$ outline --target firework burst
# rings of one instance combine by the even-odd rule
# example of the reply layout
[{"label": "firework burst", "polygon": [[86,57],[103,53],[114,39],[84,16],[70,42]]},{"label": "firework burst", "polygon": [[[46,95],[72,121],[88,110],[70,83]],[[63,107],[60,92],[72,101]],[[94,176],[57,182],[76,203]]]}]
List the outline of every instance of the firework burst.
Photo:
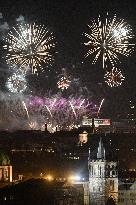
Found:
[{"label": "firework burst", "polygon": [[108,72],[110,71],[107,71],[104,77],[105,78],[105,82],[109,85],[108,86],[112,87],[116,87],[120,86],[125,79],[126,78],[122,75],[121,71],[116,68],[113,68],[112,71]]},{"label": "firework burst", "polygon": [[131,43],[131,40],[134,36],[132,30],[132,28],[123,20],[125,19],[118,19],[115,14],[113,18],[114,19],[109,19],[107,14],[107,18],[103,22],[100,17],[100,15],[97,20],[93,20],[89,26],[88,24],[89,30],[89,32],[84,34],[88,39],[88,42],[84,43],[88,48],[88,51],[85,57],[87,57],[93,54],[94,56],[93,64],[95,64],[96,63],[98,59],[102,57],[103,61],[103,68],[105,68],[108,62],[114,67],[117,62],[121,60],[119,59],[120,55],[127,56],[131,55],[132,52],[134,48],[135,44]]},{"label": "firework burst", "polygon": [[65,77],[61,77],[61,78],[58,82],[57,84],[59,89],[63,90],[68,89],[68,88],[70,85],[71,81],[64,76]]},{"label": "firework burst", "polygon": [[6,85],[10,92],[15,93],[22,93],[26,90],[27,86],[27,82],[24,75],[14,73],[13,75],[8,78]]},{"label": "firework burst", "polygon": [[54,39],[53,35],[48,29],[41,25],[38,25],[35,23],[31,24],[29,24],[19,25],[17,28],[13,27],[13,28],[8,34],[5,40],[6,44],[5,42],[4,49],[5,49],[7,53],[5,57],[6,62],[11,65],[15,64],[19,66],[24,69],[24,67],[30,67],[32,71],[32,73],[36,73],[40,70],[43,70],[43,64],[49,64],[53,61],[53,57],[51,53],[52,48],[55,47]]},{"label": "firework burst", "polygon": [[96,115],[98,111],[98,106],[94,106],[94,104],[87,99],[79,98],[62,98],[64,97],[56,98],[46,98],[34,97],[33,99],[32,97],[28,103],[29,114],[32,115],[38,113],[43,116],[45,117],[45,121],[48,125],[49,122],[55,126],[58,125],[69,125],[74,122],[76,124],[80,123],[84,115],[85,116],[96,116]]}]

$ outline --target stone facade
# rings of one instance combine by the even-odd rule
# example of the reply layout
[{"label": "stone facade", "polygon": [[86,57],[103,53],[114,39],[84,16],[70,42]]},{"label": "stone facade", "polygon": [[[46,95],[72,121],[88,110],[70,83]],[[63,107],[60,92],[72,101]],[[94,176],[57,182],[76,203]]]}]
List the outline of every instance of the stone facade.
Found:
[{"label": "stone facade", "polygon": [[0,166],[0,182],[12,182],[12,166],[10,165],[4,165]]},{"label": "stone facade", "polygon": [[10,158],[9,160],[8,154],[7,156],[4,152],[0,151],[0,180],[1,184],[6,182],[7,183],[13,182],[12,181],[12,167],[10,163]]},{"label": "stone facade", "polygon": [[119,185],[119,194],[118,201],[118,205],[136,205],[136,182],[132,183],[123,183]]},{"label": "stone facade", "polygon": [[97,155],[96,159],[91,159],[90,155],[88,160],[89,178],[89,185],[90,205],[105,205],[106,202],[109,197],[112,197],[117,203],[118,197],[118,177],[117,166],[117,162],[105,160],[105,150],[103,146],[102,140],[100,138]]}]

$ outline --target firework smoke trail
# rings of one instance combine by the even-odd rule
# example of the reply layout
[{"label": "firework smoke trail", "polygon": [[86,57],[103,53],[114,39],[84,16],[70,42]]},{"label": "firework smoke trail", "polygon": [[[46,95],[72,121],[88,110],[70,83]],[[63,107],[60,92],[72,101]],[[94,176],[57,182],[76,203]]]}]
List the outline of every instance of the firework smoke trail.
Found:
[{"label": "firework smoke trail", "polygon": [[100,111],[105,99],[102,99],[102,100],[99,107],[97,114],[97,118],[99,115]]},{"label": "firework smoke trail", "polygon": [[93,61],[92,64],[95,64],[102,55],[103,67],[104,68],[106,68],[106,62],[108,65],[108,61],[113,67],[118,62],[120,62],[119,55],[123,55],[127,57],[131,55],[133,50],[134,50],[135,44],[130,42],[134,36],[132,30],[132,28],[126,23],[124,19],[117,19],[116,15],[114,15],[113,19],[108,18],[108,15],[104,22],[103,23],[99,16],[97,20],[93,20],[89,26],[88,24],[89,29],[89,33],[84,33],[84,36],[88,38],[88,42],[84,43],[88,48],[88,51],[85,57],[87,57],[93,54],[95,56]]},{"label": "firework smoke trail", "polygon": [[27,107],[25,102],[23,100],[22,103],[26,111],[28,119],[29,119],[29,115]]},{"label": "firework smoke trail", "polygon": [[5,57],[6,62],[11,65],[15,64],[16,65],[23,69],[26,67],[30,66],[32,71],[32,73],[36,73],[40,70],[43,70],[42,64],[51,64],[53,57],[51,53],[52,48],[56,47],[55,46],[54,39],[53,35],[48,29],[41,25],[38,25],[35,23],[32,24],[27,24],[19,25],[17,28],[13,27],[13,28],[8,34],[5,40],[5,44],[3,47],[6,51],[7,53]]}]

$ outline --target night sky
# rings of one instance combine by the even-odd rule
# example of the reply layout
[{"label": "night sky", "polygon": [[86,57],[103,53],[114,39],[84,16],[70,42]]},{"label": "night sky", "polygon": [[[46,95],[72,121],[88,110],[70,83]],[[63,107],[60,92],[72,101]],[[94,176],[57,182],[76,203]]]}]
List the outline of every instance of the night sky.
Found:
[{"label": "night sky", "polygon": [[[29,76],[29,79],[31,86],[35,86],[36,81],[36,86],[39,90],[43,90],[54,85],[53,75],[55,70],[59,76],[61,72],[61,68],[65,67],[70,75],[74,78],[80,78],[81,86],[86,86],[97,102],[104,98],[105,100],[103,107],[103,117],[115,117],[119,114],[123,115],[126,112],[128,100],[135,97],[136,93],[136,85],[135,81],[136,75],[136,51],[134,51],[133,55],[128,58],[124,57],[121,58],[122,63],[117,66],[121,68],[126,78],[125,82],[118,88],[109,88],[104,82],[103,78],[104,72],[102,68],[102,62],[100,59],[94,66],[91,59],[84,59],[85,49],[84,44],[83,46],[84,41],[82,33],[86,31],[87,25],[91,20],[93,18],[97,18],[99,14],[103,17],[106,16],[107,11],[112,18],[115,13],[119,17],[124,19],[131,25],[136,36],[136,1],[124,0],[113,1],[109,0],[71,0],[64,1],[58,0],[41,0],[37,1],[27,0],[1,0],[0,5],[0,12],[2,12],[4,19],[11,26],[16,24],[15,20],[20,14],[24,16],[26,21],[31,22],[43,23],[49,27],[53,31],[58,43],[56,48],[58,53],[56,56],[56,60],[51,70],[51,74],[47,72],[41,74],[37,77],[33,76]],[[1,64],[3,65],[2,59]]]}]

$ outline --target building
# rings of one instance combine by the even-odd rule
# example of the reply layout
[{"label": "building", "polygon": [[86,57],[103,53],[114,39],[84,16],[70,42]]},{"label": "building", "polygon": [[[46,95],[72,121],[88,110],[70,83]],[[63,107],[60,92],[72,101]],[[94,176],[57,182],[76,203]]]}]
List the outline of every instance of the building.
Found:
[{"label": "building", "polygon": [[83,184],[84,192],[84,205],[89,205],[89,183],[88,182],[84,182]]},{"label": "building", "polygon": [[132,183],[121,183],[119,186],[118,201],[118,205],[136,205],[136,182]]},{"label": "building", "polygon": [[91,155],[89,154],[88,164],[89,174],[89,193],[90,205],[105,205],[106,201],[111,197],[117,202],[118,198],[118,177],[117,166],[117,162],[106,160],[105,153],[105,149],[102,142],[102,140],[101,138],[99,144],[98,148],[97,155],[95,159],[91,159]]},{"label": "building", "polygon": [[1,183],[5,183],[5,182],[7,183],[12,182],[12,165],[11,167],[9,158],[5,153],[1,152],[0,153],[0,181]]},{"label": "building", "polygon": [[129,99],[129,103],[127,117],[128,123],[133,124],[135,124],[136,120],[136,100],[135,99],[131,99],[130,101]]},{"label": "building", "polygon": [[104,119],[94,118],[90,119],[86,117],[84,117],[81,124],[82,127],[90,127],[92,128],[92,132],[95,133],[110,133],[111,131],[111,120],[109,119]]},{"label": "building", "polygon": [[131,121],[127,119],[121,119],[117,121],[113,121],[111,127],[110,131],[113,133],[136,133],[136,130],[135,121]]},{"label": "building", "polygon": [[136,108],[135,104],[130,101],[129,109],[129,113],[127,114],[126,118],[122,119],[118,119],[113,121],[114,120],[108,119],[102,119],[96,118],[90,119],[86,117],[84,117],[82,121],[81,126],[86,128],[87,127],[93,127],[93,133],[99,133],[97,134],[106,133],[136,133],[136,112],[135,108]]}]

